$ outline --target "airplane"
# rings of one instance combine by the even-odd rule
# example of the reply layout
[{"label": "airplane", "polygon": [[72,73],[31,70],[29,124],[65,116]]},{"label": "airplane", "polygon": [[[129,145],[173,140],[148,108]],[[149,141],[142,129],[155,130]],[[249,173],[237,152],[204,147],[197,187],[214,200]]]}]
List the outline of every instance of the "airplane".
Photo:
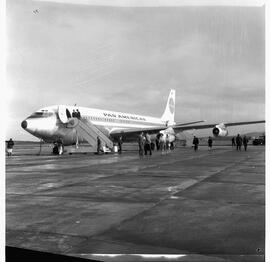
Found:
[{"label": "airplane", "polygon": [[[97,139],[99,136],[103,144],[112,149],[121,135],[122,141],[127,142],[137,141],[138,137],[142,132],[150,134],[152,139],[155,139],[157,134],[165,134],[170,143],[176,141],[176,134],[188,130],[192,130],[212,128],[213,137],[224,136],[228,136],[228,131],[227,127],[231,126],[255,124],[260,123],[265,123],[265,120],[243,122],[204,124],[198,124],[205,121],[201,120],[177,124],[174,120],[175,114],[175,90],[171,89],[169,94],[164,112],[160,118],[106,110],[82,107],[78,106],[56,105],[45,107],[38,110],[21,122],[21,127],[34,136],[46,142],[55,144],[59,141],[58,145],[60,148],[59,153],[63,153],[63,146],[76,145],[87,142],[93,147],[96,147]],[[72,113],[76,110],[80,112],[80,119],[76,117],[72,117]]]}]

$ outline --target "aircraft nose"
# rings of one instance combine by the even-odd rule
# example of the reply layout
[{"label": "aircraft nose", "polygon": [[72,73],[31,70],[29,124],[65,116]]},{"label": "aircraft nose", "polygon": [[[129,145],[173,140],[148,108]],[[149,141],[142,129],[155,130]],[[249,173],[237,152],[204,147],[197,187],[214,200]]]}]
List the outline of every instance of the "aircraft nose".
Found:
[{"label": "aircraft nose", "polygon": [[28,128],[27,127],[27,121],[25,119],[23,122],[22,120],[21,127],[24,129]]}]

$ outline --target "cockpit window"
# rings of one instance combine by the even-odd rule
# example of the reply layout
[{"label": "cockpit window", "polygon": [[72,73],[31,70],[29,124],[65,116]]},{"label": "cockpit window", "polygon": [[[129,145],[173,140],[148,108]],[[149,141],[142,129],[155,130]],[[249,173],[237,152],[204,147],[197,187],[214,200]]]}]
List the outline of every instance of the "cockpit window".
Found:
[{"label": "cockpit window", "polygon": [[48,110],[42,110],[40,111],[35,112],[29,117],[33,118],[48,117],[53,115],[53,112],[49,112]]},{"label": "cockpit window", "polygon": [[42,116],[43,114],[43,112],[36,112],[31,115],[33,116]]}]

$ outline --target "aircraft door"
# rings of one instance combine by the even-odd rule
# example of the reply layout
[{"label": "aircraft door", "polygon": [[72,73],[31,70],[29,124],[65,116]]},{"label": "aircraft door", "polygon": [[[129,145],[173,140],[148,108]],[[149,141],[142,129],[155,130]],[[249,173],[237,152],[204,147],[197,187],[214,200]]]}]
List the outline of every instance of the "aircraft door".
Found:
[{"label": "aircraft door", "polygon": [[64,106],[60,105],[58,108],[58,114],[59,118],[62,123],[68,123],[69,119],[68,121],[67,110],[68,109]]}]

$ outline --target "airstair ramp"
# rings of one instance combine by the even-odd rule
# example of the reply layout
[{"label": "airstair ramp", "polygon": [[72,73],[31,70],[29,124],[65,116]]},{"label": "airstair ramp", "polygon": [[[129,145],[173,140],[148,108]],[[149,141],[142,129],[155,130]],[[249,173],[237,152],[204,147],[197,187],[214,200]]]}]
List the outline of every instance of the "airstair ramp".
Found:
[{"label": "airstair ramp", "polygon": [[96,147],[97,145],[97,135],[100,138],[102,146],[108,145],[106,146],[111,149],[113,148],[113,142],[95,126],[94,126],[92,122],[86,119],[78,119],[78,122],[76,121],[77,122],[74,127],[77,131],[77,133],[79,137],[83,137],[91,146]]}]

